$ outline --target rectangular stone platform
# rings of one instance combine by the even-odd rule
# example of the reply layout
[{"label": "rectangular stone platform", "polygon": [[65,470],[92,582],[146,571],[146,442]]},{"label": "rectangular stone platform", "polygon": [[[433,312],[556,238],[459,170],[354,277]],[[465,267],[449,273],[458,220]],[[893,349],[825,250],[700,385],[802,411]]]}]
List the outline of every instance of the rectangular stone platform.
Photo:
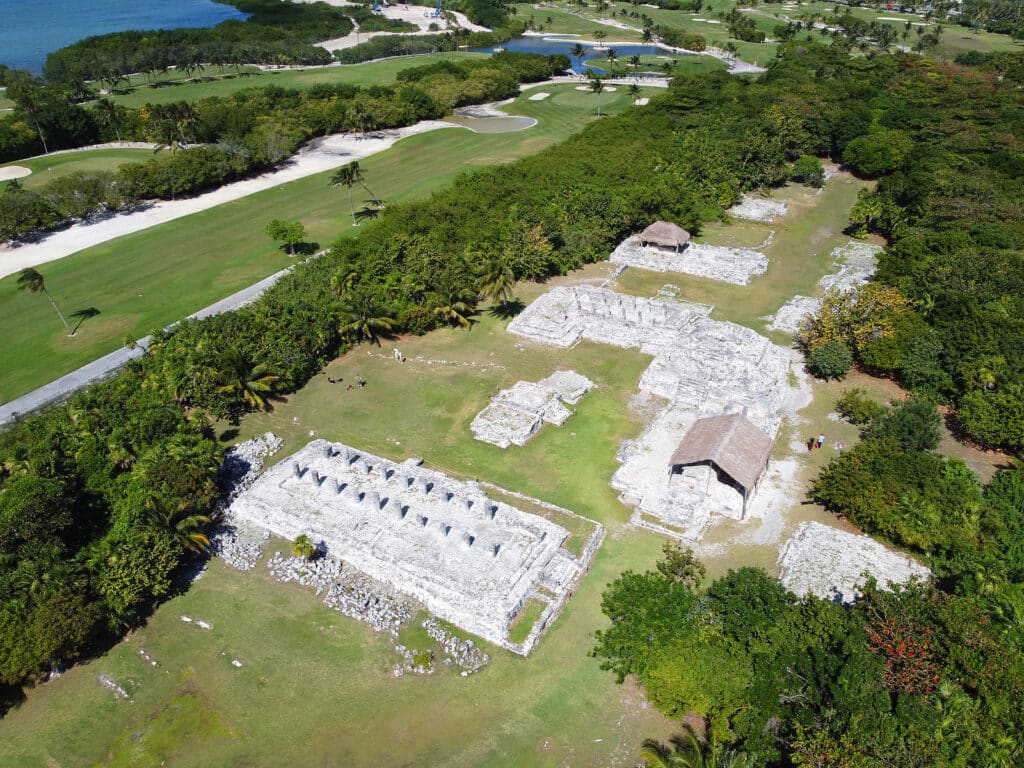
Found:
[{"label": "rectangular stone platform", "polygon": [[492,499],[475,483],[460,481],[411,460],[399,463],[324,440],[315,440],[290,457],[271,468],[232,503],[228,513],[232,518],[257,524],[290,541],[305,533],[324,551],[423,604],[430,612],[488,640],[525,655],[530,648],[508,642],[509,625],[529,598],[536,598],[549,605],[548,617],[561,608],[578,579],[583,575],[602,532],[598,524],[583,557],[576,558],[563,548],[569,531],[549,520]]}]

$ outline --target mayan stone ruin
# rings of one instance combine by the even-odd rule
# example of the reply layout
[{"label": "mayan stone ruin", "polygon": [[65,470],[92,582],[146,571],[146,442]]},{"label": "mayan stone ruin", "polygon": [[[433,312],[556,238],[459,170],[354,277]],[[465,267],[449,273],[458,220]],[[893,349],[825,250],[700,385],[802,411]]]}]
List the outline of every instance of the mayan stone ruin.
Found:
[{"label": "mayan stone ruin", "polygon": [[659,272],[677,272],[746,286],[753,277],[764,274],[768,267],[768,258],[762,252],[751,249],[720,246],[690,242],[680,249],[661,246],[643,242],[640,235],[635,235],[622,242],[612,253],[609,258],[612,263]]},{"label": "mayan stone ruin", "polygon": [[513,444],[519,446],[524,445],[539,432],[544,423],[562,426],[572,413],[565,405],[575,405],[595,385],[589,379],[571,370],[560,370],[537,382],[518,381],[513,387],[502,390],[492,398],[490,404],[475,417],[471,425],[471,429],[476,439],[506,448]]},{"label": "mayan stone ruin", "polygon": [[715,514],[741,520],[743,513],[743,493],[719,478],[711,466],[687,467],[681,474],[669,475],[670,460],[684,435],[699,418],[739,412],[773,439],[785,415],[799,405],[803,396],[801,367],[798,356],[746,327],[709,319],[709,306],[629,296],[590,286],[559,287],[540,297],[508,325],[509,332],[543,342],[568,348],[582,339],[636,349],[655,357],[638,382],[640,391],[668,401],[637,439],[625,441],[617,456],[622,465],[610,480],[623,502],[635,510],[633,521],[677,537],[697,539]]},{"label": "mayan stone ruin", "polygon": [[890,549],[866,535],[851,533],[816,522],[806,522],[801,524],[794,535],[781,549],[779,560],[782,585],[801,597],[807,594],[844,603],[852,603],[858,595],[856,587],[864,585],[865,574],[874,577],[882,589],[892,584],[903,584],[914,578],[925,580],[930,576],[930,570],[907,555]]},{"label": "mayan stone ruin", "polygon": [[[492,642],[524,655],[530,650],[544,627],[560,610],[583,573],[604,531],[598,524],[579,558],[562,547],[570,535],[566,529],[542,517],[489,498],[476,483],[460,481],[423,466],[416,459],[398,463],[319,438],[268,470],[232,503],[227,515],[291,540],[306,533],[321,551],[422,604],[431,613]],[[509,643],[508,626],[531,597],[547,605],[525,644]]]},{"label": "mayan stone ruin", "polygon": [[739,203],[728,209],[727,213],[734,218],[768,223],[772,223],[776,219],[787,214],[787,204],[783,201],[772,200],[744,193]]}]

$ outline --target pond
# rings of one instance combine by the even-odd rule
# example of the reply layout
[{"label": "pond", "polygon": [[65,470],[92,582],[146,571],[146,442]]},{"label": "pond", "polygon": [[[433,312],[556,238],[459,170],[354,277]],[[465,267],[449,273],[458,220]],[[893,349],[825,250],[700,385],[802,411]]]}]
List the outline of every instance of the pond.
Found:
[{"label": "pond", "polygon": [[[578,41],[575,36],[547,35],[545,36],[525,36],[509,40],[499,47],[509,51],[547,55],[561,54],[569,57],[574,70],[579,74],[580,61],[571,55],[571,49]],[[599,47],[592,44],[581,43],[587,52],[582,58],[584,62],[605,57],[609,48],[614,48],[620,63],[624,63],[627,58],[633,55],[650,56],[666,56],[669,51],[656,45],[650,44],[615,44]],[[584,66],[583,69],[599,75],[607,74],[607,71],[596,66]],[[495,47],[470,49],[479,53],[495,53]],[[688,54],[672,54],[677,57]]]}]

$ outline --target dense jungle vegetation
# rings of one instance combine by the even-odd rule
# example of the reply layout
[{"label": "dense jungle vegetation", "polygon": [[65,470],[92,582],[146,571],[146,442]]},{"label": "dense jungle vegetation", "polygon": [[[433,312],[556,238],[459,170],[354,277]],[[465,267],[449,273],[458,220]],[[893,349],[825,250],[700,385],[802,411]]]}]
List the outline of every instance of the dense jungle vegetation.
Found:
[{"label": "dense jungle vegetation", "polygon": [[[391,206],[321,257],[304,262],[253,305],[158,334],[150,352],[121,376],[0,434],[0,681],[16,686],[99,646],[168,593],[172,568],[198,540],[216,494],[216,453],[207,425],[211,416],[236,416],[304,383],[332,356],[361,341],[469,322],[485,298],[512,311],[515,279],[541,279],[605,257],[619,240],[656,219],[671,219],[694,231],[718,216],[746,189],[774,186],[805,173],[809,158],[832,157],[880,183],[858,203],[853,223],[892,238],[871,291],[894,301],[863,301],[861,311],[820,318],[820,335],[849,345],[863,364],[898,375],[924,399],[944,398],[961,408],[961,420],[977,439],[1017,447],[1021,398],[1021,145],[1024,100],[1019,80],[903,54],[850,59],[842,49],[792,41],[757,81],[715,74],[682,78],[649,106],[597,122],[564,144],[512,164],[462,175],[452,187],[421,202]],[[1021,753],[1021,530],[1024,520],[1024,484],[1018,471],[1003,472],[983,491],[963,465],[931,454],[927,409],[860,408],[870,416],[863,444],[826,469],[813,490],[817,497],[876,533],[920,554],[936,569],[936,584],[887,594],[871,590],[850,610],[817,600],[799,601],[762,573],[744,570],[704,587],[679,552],[656,574],[627,574],[610,590],[605,607],[614,624],[599,637],[598,653],[621,675],[637,673],[655,702],[669,712],[697,711],[710,720],[711,734],[763,764],[828,766],[1013,765]],[[400,89],[448,72],[445,64],[403,72]]]},{"label": "dense jungle vegetation", "polygon": [[[61,128],[72,114],[77,131],[65,140],[72,144],[112,139],[155,142],[167,150],[147,162],[123,164],[115,171],[80,172],[55,178],[38,190],[27,190],[13,183],[0,192],[0,241],[15,239],[101,212],[127,210],[144,200],[171,199],[200,192],[270,169],[296,152],[308,139],[342,131],[366,132],[415,124],[419,120],[441,118],[459,106],[508,98],[518,93],[519,82],[543,80],[569,65],[567,57],[541,57],[506,52],[485,60],[443,64],[414,78],[409,74],[393,86],[362,88],[345,84],[321,85],[305,91],[272,87],[244,90],[229,96],[128,109],[103,99],[93,110],[84,110],[51,93],[52,86],[38,86],[34,92],[39,100],[52,98],[51,108],[40,106],[35,118],[13,124],[24,137],[23,146],[9,149],[13,152],[31,151],[46,136],[51,144],[65,136]],[[22,93],[16,85],[11,96],[20,104],[31,96]],[[0,127],[0,159],[5,153]]]}]

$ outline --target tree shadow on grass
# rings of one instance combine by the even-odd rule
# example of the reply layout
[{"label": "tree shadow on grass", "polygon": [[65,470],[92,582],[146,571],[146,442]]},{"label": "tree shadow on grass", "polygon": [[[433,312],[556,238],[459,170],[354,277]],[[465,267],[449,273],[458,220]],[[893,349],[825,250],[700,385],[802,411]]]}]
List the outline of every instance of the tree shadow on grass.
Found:
[{"label": "tree shadow on grass", "polygon": [[91,307],[74,312],[68,315],[69,320],[70,318],[78,321],[73,327],[69,335],[74,336],[85,321],[101,314],[99,309],[94,307]]},{"label": "tree shadow on grass", "polygon": [[514,298],[495,305],[488,310],[488,314],[493,317],[504,320],[512,319],[523,311],[526,306],[523,301],[517,298]]}]

